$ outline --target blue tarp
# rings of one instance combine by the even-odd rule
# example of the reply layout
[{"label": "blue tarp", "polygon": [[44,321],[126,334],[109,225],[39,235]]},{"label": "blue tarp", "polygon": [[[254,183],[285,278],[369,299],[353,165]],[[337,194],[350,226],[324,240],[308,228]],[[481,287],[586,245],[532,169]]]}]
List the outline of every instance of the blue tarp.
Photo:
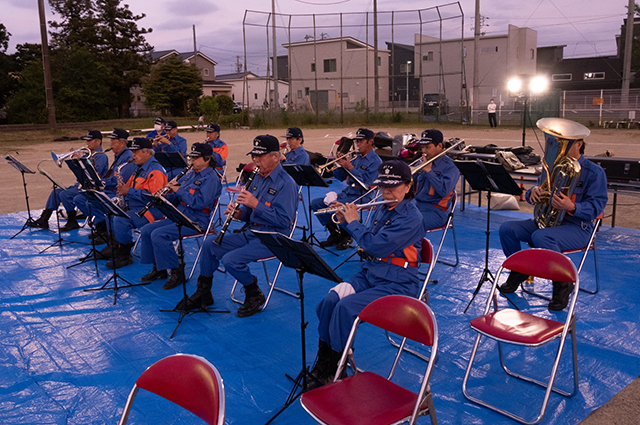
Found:
[{"label": "blue tarp", "polygon": [[[57,240],[56,232],[28,229],[10,241],[25,221],[27,213],[1,215],[0,246],[0,424],[116,424],[134,380],[154,361],[178,352],[191,353],[205,357],[219,369],[226,386],[227,424],[258,424],[266,422],[283,405],[293,384],[284,375],[296,375],[301,368],[300,301],[277,292],[264,312],[242,319],[235,316],[237,305],[228,298],[233,278],[217,272],[214,281],[215,308],[231,310],[231,314],[197,314],[187,316],[173,339],[169,339],[179,315],[158,310],[173,308],[182,296],[182,288],[162,292],[162,282],[120,290],[113,306],[113,290],[89,292],[83,290],[102,286],[112,274],[103,261],[98,262],[98,277],[92,262],[68,268],[90,250],[86,229],[62,234],[70,244],[42,250]],[[577,306],[577,328],[580,386],[578,395],[569,399],[553,394],[543,423],[576,423],[635,379],[640,372],[638,267],[639,263],[640,230],[603,226],[598,236],[601,291],[596,295],[581,294]],[[441,424],[506,424],[512,421],[465,400],[460,387],[475,335],[468,327],[469,320],[481,314],[488,290],[487,282],[467,313],[463,314],[483,270],[485,242],[486,209],[468,205],[465,211],[456,212],[455,225],[460,251],[460,263],[455,269],[438,263],[432,276],[438,283],[429,285],[430,300],[440,328],[440,354],[431,379],[436,414]],[[504,377],[497,362],[495,344],[485,343],[475,363],[479,366],[470,384],[475,393],[524,415],[538,407],[542,389]],[[201,423],[198,418],[143,390],[137,397],[130,421],[137,424]],[[307,360],[312,363],[317,346],[315,306],[333,283],[308,274],[304,281],[307,328]],[[382,333],[365,329],[356,351],[364,366],[378,367],[393,351]],[[550,366],[556,343],[535,351],[509,350],[507,356],[514,365],[543,377],[542,363]],[[489,268],[495,273],[504,259],[497,235],[498,226],[506,220],[527,216],[517,212],[492,212]],[[406,355],[401,364],[398,383],[416,386],[425,363]],[[313,423],[297,401],[273,422],[281,425]],[[550,317],[561,317],[562,313],[549,313],[541,299],[517,294],[515,303]],[[134,283],[150,269],[138,261],[120,270],[120,276]],[[277,285],[296,292],[298,285],[294,270],[283,269]],[[594,266],[590,255],[581,274],[582,286],[593,287]],[[319,249],[320,256],[334,268],[354,250],[335,256]],[[188,271],[197,253],[197,243],[192,239],[185,242]],[[568,386],[569,355],[564,355],[558,385]],[[348,262],[337,271],[345,279],[358,270],[359,262]],[[449,238],[441,255],[450,258],[453,252]],[[255,273],[266,290],[260,265],[255,265]],[[187,285],[189,294],[195,290],[195,276]],[[435,244],[441,233],[429,235]],[[271,276],[278,264],[268,264]],[[418,423],[429,423],[429,418],[421,418]]]}]

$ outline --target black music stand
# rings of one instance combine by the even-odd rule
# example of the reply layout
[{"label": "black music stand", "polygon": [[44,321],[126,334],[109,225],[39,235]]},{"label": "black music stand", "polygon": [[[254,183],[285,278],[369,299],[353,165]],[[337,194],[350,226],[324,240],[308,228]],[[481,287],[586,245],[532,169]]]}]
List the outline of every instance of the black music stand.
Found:
[{"label": "black music stand", "polygon": [[488,267],[490,228],[491,194],[493,192],[503,193],[518,196],[521,194],[522,190],[502,165],[497,163],[491,163],[478,160],[474,161],[453,161],[456,165],[473,190],[482,191],[486,191],[488,200],[487,215],[485,255],[485,260],[484,269],[472,297],[464,311],[465,314],[479,292],[484,282],[487,281],[494,283],[494,277]]},{"label": "black music stand", "polygon": [[[175,223],[178,229],[178,251],[179,267],[184,271],[185,266],[183,245],[182,226],[192,229],[200,234],[204,234],[203,229],[196,223],[190,219],[181,212],[170,202],[164,196],[156,196],[146,193],[142,193],[143,198],[151,207],[156,208],[166,216],[167,218]],[[190,313],[204,312],[206,311],[191,311],[177,308],[180,305],[186,305],[188,298],[186,287],[186,279],[182,283],[183,293],[183,298],[172,310],[164,309],[160,309],[161,312],[178,312],[180,315],[176,326],[170,337],[171,340],[181,324],[183,319]],[[205,312],[224,313],[228,313],[231,311],[215,310],[208,310]]]},{"label": "black music stand", "polygon": [[[57,209],[59,204],[56,189],[60,188],[65,191],[68,188],[59,182],[52,176],[43,170],[39,169],[40,174],[44,175],[52,184],[52,189],[54,196],[54,201]],[[53,243],[47,247],[40,251],[39,255],[55,245],[61,247],[64,245],[68,245],[74,243],[70,241],[64,241],[61,236],[59,215],[56,210],[57,231],[58,239]]]},{"label": "black music stand", "polygon": [[[87,196],[90,204],[104,213],[107,217],[110,229],[113,229],[113,217],[116,216],[124,218],[129,218],[126,212],[117,205],[113,203],[109,197],[103,192],[96,191],[92,189],[88,189],[85,193]],[[111,255],[112,269],[113,274],[101,287],[86,289],[84,291],[114,290],[114,300],[113,304],[115,305],[117,300],[117,293],[119,289],[137,286],[147,285],[151,282],[133,284],[120,276],[116,269],[115,260],[115,249],[112,249]],[[111,238],[110,242],[112,247],[116,245],[115,237],[111,231]],[[121,286],[117,283],[119,279],[128,285]],[[115,284],[111,287],[107,287],[107,285],[112,279]]]},{"label": "black music stand", "polygon": [[14,238],[27,228],[28,228],[30,223],[34,221],[30,213],[29,199],[28,197],[26,180],[25,179],[24,174],[35,174],[35,172],[30,169],[22,163],[12,155],[5,155],[4,158],[7,162],[21,173],[27,209],[28,217],[26,221],[23,225],[20,231],[19,231],[10,238],[10,240]]},{"label": "black music stand", "polygon": [[[294,385],[284,405],[266,424],[270,423],[296,400],[301,394],[307,390],[305,377],[312,377],[306,365],[306,341],[305,332],[307,324],[304,314],[304,296],[303,279],[306,272],[316,275],[335,282],[343,281],[318,254],[307,241],[296,241],[282,234],[274,232],[263,232],[251,230],[260,240],[282,263],[285,267],[294,268],[297,274],[299,285],[299,292],[301,319],[300,325],[301,331],[302,368],[295,379],[287,376],[294,381]],[[301,392],[297,391],[300,386]]]},{"label": "black music stand", "polygon": [[166,170],[170,172],[170,180],[174,177],[172,169],[176,168],[185,168],[188,164],[182,154],[178,152],[155,152],[154,157]]}]

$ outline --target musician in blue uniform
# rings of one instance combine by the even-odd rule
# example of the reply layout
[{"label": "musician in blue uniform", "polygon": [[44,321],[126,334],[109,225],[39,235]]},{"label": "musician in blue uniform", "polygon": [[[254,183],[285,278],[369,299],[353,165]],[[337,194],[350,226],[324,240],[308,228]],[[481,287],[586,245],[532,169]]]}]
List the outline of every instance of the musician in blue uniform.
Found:
[{"label": "musician in blue uniform", "polygon": [[[65,189],[57,188],[51,192],[49,196],[42,214],[37,220],[26,223],[30,227],[49,229],[48,221],[52,214],[61,202],[66,211],[67,217],[67,222],[64,226],[60,228],[60,231],[71,231],[80,227],[77,221],[74,198],[80,194],[79,184],[77,183]],[[87,147],[91,152],[89,157],[99,177],[104,176],[108,168],[108,158],[102,148],[102,135],[100,131],[96,130],[90,130],[87,135],[82,136],[81,139],[86,141]],[[75,155],[72,157],[78,157],[82,155]]]},{"label": "musician in blue uniform", "polygon": [[239,207],[234,213],[234,204],[229,205],[226,214],[233,214],[234,218],[246,222],[247,226],[239,233],[226,233],[220,245],[216,244],[214,238],[210,238],[204,243],[200,263],[200,272],[196,292],[184,303],[180,303],[177,308],[185,310],[204,309],[214,303],[211,291],[214,273],[221,262],[225,267],[226,272],[230,274],[244,286],[245,298],[244,302],[237,312],[238,317],[248,317],[258,312],[265,301],[264,295],[258,286],[256,277],[251,274],[248,264],[262,258],[272,256],[271,252],[250,230],[256,230],[282,233],[288,235],[294,223],[298,200],[298,187],[290,176],[285,172],[280,164],[279,140],[271,135],[256,136],[253,142],[253,148],[249,153],[259,172],[248,189],[241,192],[235,200]]},{"label": "musician in blue uniform", "polygon": [[[507,257],[521,249],[521,241],[529,244],[536,248],[544,248],[559,252],[566,250],[583,248],[588,244],[594,225],[593,221],[604,211],[608,198],[606,175],[603,169],[584,157],[585,143],[583,137],[589,136],[589,129],[569,120],[545,118],[538,122],[539,128],[541,121],[548,120],[560,129],[575,123],[578,130],[583,129],[581,138],[565,137],[570,143],[566,155],[579,161],[581,169],[574,192],[570,197],[560,192],[553,194],[550,203],[553,208],[566,211],[563,221],[553,227],[539,228],[535,219],[507,221],[501,225],[499,232],[503,252]],[[549,310],[556,311],[562,310],[567,306],[573,287],[571,283],[554,281],[552,299],[548,306]],[[505,283],[500,288],[501,292],[506,294],[515,292],[527,276],[521,273],[511,271]],[[539,203],[541,192],[540,186],[547,176],[544,172],[538,179],[538,184],[526,192],[526,200],[531,204]],[[558,145],[555,135],[545,133],[547,152],[552,144]],[[563,133],[555,131],[556,135]]]},{"label": "musician in blue uniform", "polygon": [[[164,135],[159,135],[154,141],[154,152],[173,153],[180,153],[183,158],[186,154],[187,148],[187,140],[178,134],[177,122],[170,120],[166,120],[164,127]],[[177,175],[182,171],[183,167],[171,167],[166,170],[169,179],[171,179]]]},{"label": "musician in blue uniform", "polygon": [[141,137],[133,138],[130,148],[134,162],[137,167],[134,173],[127,181],[117,185],[116,192],[118,196],[123,197],[128,217],[113,217],[113,230],[116,241],[116,246],[108,246],[100,252],[104,258],[110,258],[113,251],[115,263],[107,262],[108,267],[122,267],[132,263],[131,250],[134,244],[132,237],[132,228],[141,228],[145,225],[153,222],[162,216],[160,212],[152,208],[145,213],[141,218],[135,214],[146,206],[147,200],[143,198],[142,193],[153,194],[163,187],[167,185],[167,178],[165,170],[154,157],[153,143],[151,139]]},{"label": "musician in blue uniform", "polygon": [[[221,182],[214,170],[215,164],[212,156],[213,152],[210,145],[203,143],[194,143],[188,156],[191,160],[192,169],[177,182],[172,180],[168,185],[168,193],[165,198],[177,206],[178,210],[188,218],[195,222],[205,231],[208,227],[210,216],[221,193]],[[163,286],[164,290],[172,289],[181,284],[185,281],[184,269],[180,265],[173,243],[179,237],[177,224],[166,219],[144,225],[141,230],[141,264],[153,264],[153,269],[139,280],[143,282],[151,282],[157,279],[167,279],[167,269],[172,269],[169,278]],[[183,226],[181,232],[183,236],[197,234],[195,230]]]},{"label": "musician in blue uniform", "polygon": [[300,128],[294,127],[287,129],[285,136],[289,150],[289,151],[281,156],[282,163],[288,165],[292,164],[305,165],[310,165],[310,159],[308,154],[302,145],[304,144],[303,134]]},{"label": "musician in blue uniform", "polygon": [[[415,176],[416,190],[415,198],[417,207],[422,212],[425,231],[442,226],[446,223],[449,208],[455,188],[460,176],[459,170],[448,156],[443,155],[427,165]],[[419,142],[423,155],[423,161],[429,161],[444,151],[443,136],[439,130],[431,129],[423,131]]]},{"label": "musician in blue uniform", "polygon": [[418,264],[420,257],[421,242],[425,232],[422,222],[422,217],[413,200],[412,176],[409,166],[401,160],[391,160],[380,165],[378,178],[372,183],[379,187],[384,200],[393,202],[377,208],[368,227],[359,222],[359,215],[355,204],[337,204],[344,207],[344,212],[337,212],[337,218],[365,252],[367,259],[358,273],[345,282],[333,287],[316,308],[318,318],[319,346],[316,364],[311,373],[317,379],[312,379],[311,386],[321,385],[331,381],[336,371],[338,361],[344,348],[354,321],[363,308],[373,301],[384,296],[397,294],[415,297],[419,290]]},{"label": "musician in blue uniform", "polygon": [[[310,201],[313,212],[333,205],[334,202],[343,203],[352,202],[366,193],[376,178],[378,167],[382,162],[380,158],[373,150],[374,132],[368,129],[361,128],[357,132],[354,140],[358,152],[355,158],[350,161],[345,158],[338,161],[339,167],[332,172],[336,179],[346,182],[347,186],[337,195],[337,199],[326,198],[317,198]],[[320,246],[327,247],[337,245],[336,249],[341,250],[347,249],[352,241],[351,235],[332,222],[330,214],[321,214],[316,216],[321,224],[326,227],[330,234],[326,241],[321,242]],[[347,171],[365,185],[365,190],[355,183]],[[360,203],[365,203],[372,198],[372,193],[360,199]]]},{"label": "musician in blue uniform", "polygon": [[165,135],[164,129],[166,121],[161,117],[159,117],[155,119],[154,124],[154,129],[147,133],[146,137],[151,139],[154,140],[159,136],[161,135]]},{"label": "musician in blue uniform", "polygon": [[212,148],[213,154],[213,158],[216,164],[216,169],[220,172],[222,172],[226,164],[226,160],[228,155],[228,147],[226,143],[220,139],[220,132],[221,130],[219,125],[215,123],[209,123],[206,128],[206,138],[204,143],[209,144]]},{"label": "musician in blue uniform", "polygon": [[[103,179],[105,194],[111,198],[116,197],[116,189],[118,180],[127,181],[136,167],[132,164],[133,160],[131,151],[127,148],[127,140],[129,136],[128,131],[115,127],[109,136],[111,149],[114,155],[114,160],[108,169]],[[97,243],[108,243],[106,218],[103,212],[96,208],[90,210],[87,198],[83,193],[74,198],[74,201],[79,210],[88,216],[93,215],[92,223],[96,231],[95,239]],[[119,172],[123,174],[118,178]]]}]

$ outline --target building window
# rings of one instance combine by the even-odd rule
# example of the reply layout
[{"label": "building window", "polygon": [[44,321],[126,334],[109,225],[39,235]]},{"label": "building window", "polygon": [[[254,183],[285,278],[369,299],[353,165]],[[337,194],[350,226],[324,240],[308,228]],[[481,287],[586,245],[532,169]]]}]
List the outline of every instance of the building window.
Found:
[{"label": "building window", "polygon": [[589,73],[584,73],[584,80],[601,80],[605,79],[605,73],[603,72],[587,72]]},{"label": "building window", "polygon": [[338,97],[341,98],[346,99],[348,98],[348,94],[347,92],[340,93],[338,93]]},{"label": "building window", "polygon": [[572,81],[572,74],[570,73],[566,73],[568,74],[552,74],[552,81]]},{"label": "building window", "polygon": [[[481,53],[497,53],[498,51],[498,46],[490,46],[488,47],[482,47],[481,49]],[[517,53],[516,56],[518,56]]]},{"label": "building window", "polygon": [[381,57],[377,57],[377,66],[381,66],[382,62],[381,59]]},{"label": "building window", "polygon": [[297,90],[297,97],[298,99],[302,99],[303,95],[302,94],[302,90]]},{"label": "building window", "polygon": [[311,63],[311,72],[315,72],[316,70],[316,65],[315,63]]},{"label": "building window", "polygon": [[530,58],[533,59],[535,58],[535,54],[534,49],[530,49]]},{"label": "building window", "polygon": [[305,96],[309,96],[310,95],[310,91],[309,87],[305,87]]},{"label": "building window", "polygon": [[258,98],[258,94],[256,93],[254,93],[254,99],[257,100]]},{"label": "building window", "polygon": [[208,68],[204,68],[203,71],[203,75],[205,76],[209,76],[209,70]]},{"label": "building window", "polygon": [[423,55],[423,61],[433,61],[433,51],[429,51],[426,55]]},{"label": "building window", "polygon": [[408,64],[404,63],[400,65],[400,74],[404,74],[411,73],[411,64]]},{"label": "building window", "polygon": [[323,61],[324,65],[324,71],[325,73],[336,72],[337,68],[337,66],[336,59],[326,59]]}]

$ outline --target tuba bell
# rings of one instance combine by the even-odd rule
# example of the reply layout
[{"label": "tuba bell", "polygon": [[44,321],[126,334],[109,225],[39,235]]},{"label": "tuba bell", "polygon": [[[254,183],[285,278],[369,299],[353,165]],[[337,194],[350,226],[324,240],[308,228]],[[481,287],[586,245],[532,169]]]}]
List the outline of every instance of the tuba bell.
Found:
[{"label": "tuba bell", "polygon": [[577,140],[581,140],[589,136],[591,130],[576,122],[559,118],[541,118],[535,125],[545,133],[545,152],[542,164],[544,179],[540,186],[540,198],[534,209],[534,218],[539,228],[553,227],[561,223],[567,211],[551,207],[551,195],[561,192],[570,198],[573,194],[580,174],[581,168],[577,160],[567,155],[570,148]]}]

